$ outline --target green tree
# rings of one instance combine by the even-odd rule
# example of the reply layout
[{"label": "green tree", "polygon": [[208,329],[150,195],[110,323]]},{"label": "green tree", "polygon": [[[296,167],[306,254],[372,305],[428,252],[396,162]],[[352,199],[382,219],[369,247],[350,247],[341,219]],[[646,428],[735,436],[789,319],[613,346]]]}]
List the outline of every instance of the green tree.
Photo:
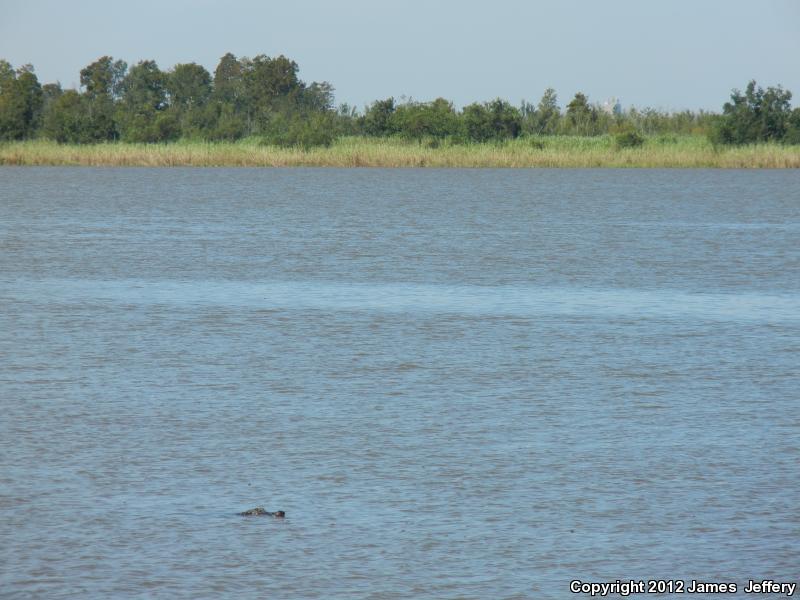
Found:
[{"label": "green tree", "polygon": [[231,105],[235,109],[239,109],[244,95],[244,87],[243,72],[242,65],[233,53],[226,53],[220,60],[214,74],[214,82],[213,89],[214,99],[219,102]]},{"label": "green tree", "polygon": [[271,114],[271,118],[265,127],[262,136],[264,143],[286,147],[298,147],[306,149],[318,146],[328,146],[334,141],[334,114],[330,112],[318,112],[306,115],[298,113],[276,112]]},{"label": "green tree", "polygon": [[245,57],[238,59],[229,52],[221,59],[214,76],[214,100],[232,108],[218,111],[221,117],[229,123],[222,128],[227,136],[244,124],[244,134],[260,132],[267,134],[275,127],[277,113],[283,114],[287,122],[292,121],[294,113],[330,109],[333,101],[332,86],[326,83],[314,84],[307,88],[298,77],[298,64],[282,55],[274,58],[261,54],[251,59]]},{"label": "green tree", "polygon": [[522,117],[521,112],[506,101],[499,99],[481,104],[474,103],[464,108],[462,115],[467,137],[470,141],[479,142],[495,141],[519,137],[522,129]]},{"label": "green tree", "polygon": [[210,73],[203,67],[194,63],[176,65],[165,79],[165,85],[169,98],[171,106],[179,108],[184,111],[204,106],[211,96],[212,90],[212,81]]},{"label": "green tree", "polygon": [[123,96],[122,101],[125,108],[133,112],[140,111],[146,112],[163,110],[167,106],[166,93],[166,76],[158,67],[156,62],[151,60],[141,61],[130,70],[123,83]]},{"label": "green tree", "polygon": [[46,119],[47,116],[53,105],[63,93],[62,86],[58,83],[49,83],[42,86],[42,125]]},{"label": "green tree", "polygon": [[275,113],[283,113],[290,122],[294,113],[301,108],[304,86],[298,77],[298,67],[296,63],[283,56],[272,58],[265,55],[259,55],[250,60],[243,59],[245,92],[244,105],[249,132],[266,131],[271,127],[270,123],[274,118]]},{"label": "green tree", "polygon": [[362,129],[362,125],[363,117],[360,116],[356,107],[352,107],[346,103],[342,103],[335,111],[334,120],[334,126],[336,137],[357,135]]},{"label": "green tree", "polygon": [[235,111],[233,105],[216,101],[210,101],[201,111],[193,112],[193,119],[197,119],[191,124],[194,128],[185,133],[191,137],[196,131],[197,136],[210,140],[236,141],[247,134],[247,124],[243,115]]},{"label": "green tree", "polygon": [[167,114],[179,124],[180,133],[185,137],[197,138],[205,136],[211,126],[208,120],[208,114],[206,107],[211,97],[212,91],[212,81],[210,73],[203,67],[194,63],[176,65],[165,77],[165,86],[169,102]]},{"label": "green tree", "polygon": [[298,76],[298,64],[282,55],[275,58],[271,58],[265,55],[258,55],[248,62],[245,74],[245,84],[246,94],[252,106],[260,106],[269,105],[274,99],[288,96],[300,90],[302,86]]},{"label": "green tree", "polygon": [[457,137],[460,133],[460,123],[458,115],[451,102],[443,98],[438,98],[432,102],[425,103],[415,102],[408,102],[397,107],[392,116],[392,128],[404,136],[411,139],[420,140],[426,138],[433,138],[439,140],[448,137]]},{"label": "green tree", "polygon": [[7,61],[3,59],[0,59],[0,94],[8,93],[13,82],[16,78],[16,74],[11,64]]},{"label": "green tree", "polygon": [[80,71],[80,82],[88,97],[93,100],[99,98],[114,100],[118,99],[122,92],[122,86],[127,70],[127,63],[121,60],[114,61],[111,56],[103,56]]},{"label": "green tree", "polygon": [[550,135],[556,133],[561,115],[557,100],[557,94],[553,88],[547,88],[544,92],[537,106],[534,119],[535,127],[535,133],[542,135]]},{"label": "green tree", "polygon": [[47,138],[63,143],[88,143],[98,141],[93,134],[93,129],[88,107],[89,100],[83,95],[74,90],[67,90],[52,99],[49,103],[44,116],[43,133]]},{"label": "green tree", "polygon": [[[84,96],[86,101],[81,104],[86,113],[86,118],[81,120],[82,124],[87,129],[82,136],[86,141],[99,141],[116,139],[118,135],[116,120],[116,103],[123,91],[123,85],[128,65],[122,60],[115,61],[111,56],[103,56],[81,70],[80,75],[81,85],[84,89]],[[67,110],[66,105],[60,108]],[[69,110],[73,108],[71,103]]]},{"label": "green tree", "polygon": [[589,105],[588,98],[585,94],[578,92],[567,106],[566,115],[566,119],[572,133],[579,135],[596,135],[597,110],[593,107]]},{"label": "green tree", "polygon": [[469,141],[482,143],[491,140],[494,136],[494,132],[491,126],[489,112],[485,104],[478,103],[473,103],[463,108],[462,117],[465,126],[466,136]]},{"label": "green tree", "polygon": [[15,71],[7,61],[0,61],[0,139],[15,140],[33,137],[40,123],[44,99],[42,89],[31,65],[24,65]]},{"label": "green tree", "polygon": [[386,136],[397,133],[393,121],[393,116],[396,110],[395,99],[391,97],[384,100],[377,100],[367,109],[364,118],[364,130],[367,135],[379,137]]},{"label": "green tree", "polygon": [[313,82],[308,86],[303,88],[299,100],[299,106],[304,110],[314,112],[326,112],[332,110],[334,106],[334,89],[331,83],[325,82]]},{"label": "green tree", "polygon": [[790,144],[800,144],[800,107],[793,109],[787,121],[787,129],[783,142]]},{"label": "green tree", "polygon": [[134,142],[150,142],[165,141],[177,138],[180,132],[176,116],[164,112],[167,107],[166,76],[158,67],[155,61],[148,60],[140,62],[129,71],[123,82],[123,94],[118,113],[123,140]]},{"label": "green tree", "polygon": [[791,112],[790,102],[792,94],[780,86],[764,89],[757,86],[755,81],[750,81],[743,95],[739,90],[733,90],[730,101],[724,104],[722,118],[718,120],[711,136],[713,143],[740,144],[771,141],[782,141],[789,127]]}]

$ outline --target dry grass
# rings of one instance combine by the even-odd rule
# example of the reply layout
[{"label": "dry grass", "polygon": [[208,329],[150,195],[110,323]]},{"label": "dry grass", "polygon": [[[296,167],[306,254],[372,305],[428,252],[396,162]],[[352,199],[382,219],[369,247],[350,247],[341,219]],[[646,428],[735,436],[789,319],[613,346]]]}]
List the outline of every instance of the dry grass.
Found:
[{"label": "dry grass", "polygon": [[171,166],[225,167],[278,167],[301,166],[326,167],[399,167],[524,168],[540,167],[581,168],[605,167],[620,168],[800,168],[800,146],[756,145],[715,149],[704,137],[649,138],[643,146],[635,149],[617,149],[610,137],[584,138],[554,136],[522,139],[500,144],[442,145],[434,148],[427,144],[390,139],[343,138],[330,147],[307,150],[266,146],[252,140],[230,143],[182,142],[170,144],[132,144],[62,145],[46,141],[17,142],[0,144],[0,165],[53,165],[162,167]]}]

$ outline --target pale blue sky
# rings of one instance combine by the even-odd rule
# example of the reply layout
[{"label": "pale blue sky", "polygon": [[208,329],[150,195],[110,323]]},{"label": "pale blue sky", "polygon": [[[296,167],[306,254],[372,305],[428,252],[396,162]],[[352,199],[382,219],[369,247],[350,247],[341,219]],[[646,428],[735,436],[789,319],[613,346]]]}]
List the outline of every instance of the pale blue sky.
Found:
[{"label": "pale blue sky", "polygon": [[178,62],[198,62],[213,72],[220,56],[229,51],[239,56],[284,54],[298,62],[304,81],[328,80],[336,87],[336,100],[362,107],[376,98],[409,96],[422,101],[444,96],[459,105],[500,96],[516,104],[522,99],[537,101],[547,86],[556,88],[562,107],[576,91],[585,91],[593,102],[617,95],[624,106],[650,106],[667,109],[700,108],[719,110],[733,87],[743,88],[752,77],[764,86],[781,83],[797,95],[792,105],[800,106],[800,0],[627,0],[548,2],[514,0],[493,2],[414,0],[387,2],[364,0],[307,1],[193,0],[117,2],[110,0],[0,0],[0,55],[15,66],[32,62],[42,82],[60,81],[66,87],[77,86],[80,69],[105,53],[132,63],[151,57],[165,70]]}]

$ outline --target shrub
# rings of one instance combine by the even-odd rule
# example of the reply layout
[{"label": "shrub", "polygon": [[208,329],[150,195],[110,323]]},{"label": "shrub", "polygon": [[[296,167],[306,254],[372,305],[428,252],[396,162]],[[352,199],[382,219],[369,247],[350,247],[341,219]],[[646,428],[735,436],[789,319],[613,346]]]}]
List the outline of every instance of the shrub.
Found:
[{"label": "shrub", "polygon": [[275,113],[269,119],[263,130],[262,141],[265,145],[275,145],[283,147],[299,147],[305,149],[322,146],[326,147],[331,145],[334,140],[333,115],[328,113],[317,113],[306,115],[295,114]]},{"label": "shrub", "polygon": [[764,89],[757,87],[755,81],[750,81],[743,95],[739,90],[734,90],[731,96],[731,102],[725,103],[722,116],[715,119],[709,137],[713,144],[746,144],[773,141],[784,141],[791,116],[791,93],[780,86]]},{"label": "shrub", "polygon": [[614,141],[617,148],[634,148],[642,146],[644,143],[644,138],[636,131],[632,129],[630,129],[617,133],[614,137]]},{"label": "shrub", "polygon": [[800,107],[794,109],[789,117],[786,133],[783,142],[789,144],[800,144]]},{"label": "shrub", "polygon": [[457,137],[461,134],[459,116],[450,102],[441,97],[430,103],[409,102],[398,106],[392,115],[391,120],[394,130],[409,139],[420,140],[428,138],[438,138]]},{"label": "shrub", "polygon": [[662,134],[657,137],[655,141],[660,145],[673,145],[678,143],[678,139],[676,135],[670,134]]},{"label": "shrub", "polygon": [[464,108],[462,116],[467,138],[471,141],[481,143],[491,141],[499,141],[518,137],[522,129],[522,119],[520,111],[507,102],[499,99],[481,104],[474,103]]}]

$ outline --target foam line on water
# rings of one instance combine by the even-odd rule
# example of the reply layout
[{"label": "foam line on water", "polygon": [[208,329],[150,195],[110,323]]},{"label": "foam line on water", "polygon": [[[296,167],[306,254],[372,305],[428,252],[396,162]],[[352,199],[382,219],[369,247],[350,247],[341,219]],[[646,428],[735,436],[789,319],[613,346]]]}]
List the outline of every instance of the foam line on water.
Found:
[{"label": "foam line on water", "polygon": [[691,318],[730,321],[738,320],[775,322],[800,321],[800,296],[795,294],[723,293],[697,293],[667,289],[648,290],[620,288],[600,289],[523,285],[488,286],[405,283],[368,284],[309,281],[291,282],[132,280],[47,279],[7,282],[3,296],[8,300],[45,303],[57,302],[68,303],[104,302],[132,305],[212,305],[269,310],[299,310],[445,313],[472,316],[531,316],[542,315],[635,317],[640,318]]}]

